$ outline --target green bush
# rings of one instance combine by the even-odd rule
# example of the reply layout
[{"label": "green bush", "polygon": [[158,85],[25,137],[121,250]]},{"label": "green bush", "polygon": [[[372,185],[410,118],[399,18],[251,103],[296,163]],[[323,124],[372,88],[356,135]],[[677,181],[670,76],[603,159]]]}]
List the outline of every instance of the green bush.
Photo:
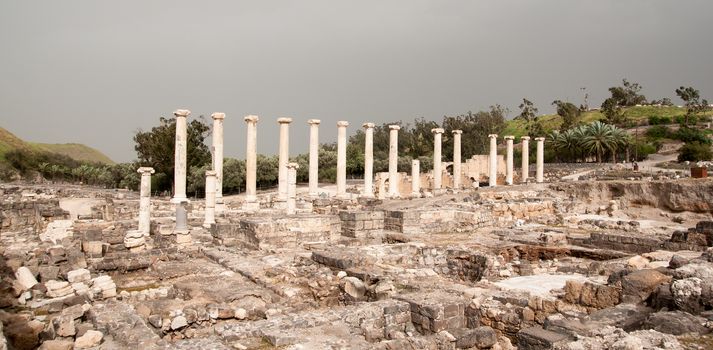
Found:
[{"label": "green bush", "polygon": [[652,139],[654,139],[665,138],[669,136],[670,132],[669,128],[665,126],[661,125],[655,125],[646,130],[646,136]]},{"label": "green bush", "polygon": [[713,153],[710,144],[701,143],[697,142],[690,142],[692,143],[687,143],[680,149],[678,159],[679,162],[688,161],[708,161],[713,160]]},{"label": "green bush", "polygon": [[[685,115],[680,115],[675,117],[675,121],[677,124],[684,125],[685,123],[686,118]],[[689,116],[689,125],[693,125],[697,123],[699,118],[697,116],[691,115],[693,116]]]},{"label": "green bush", "polygon": [[648,155],[653,154],[657,152],[657,146],[653,143],[641,142],[634,145],[634,153],[632,154],[632,158],[635,158],[636,161],[641,161],[645,159]]},{"label": "green bush", "polygon": [[685,143],[698,142],[702,144],[709,144],[712,142],[703,131],[696,129],[686,127],[682,127],[674,133],[672,138],[685,142]]},{"label": "green bush", "polygon": [[648,119],[648,124],[651,125],[663,125],[670,124],[672,123],[672,119],[670,117],[666,116],[657,116],[653,115],[655,116],[650,116]]}]

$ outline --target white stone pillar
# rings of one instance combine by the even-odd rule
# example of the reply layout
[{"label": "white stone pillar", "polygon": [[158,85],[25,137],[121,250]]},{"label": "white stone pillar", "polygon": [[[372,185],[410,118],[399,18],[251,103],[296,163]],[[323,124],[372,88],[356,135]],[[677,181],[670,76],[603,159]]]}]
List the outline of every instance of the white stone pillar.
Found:
[{"label": "white stone pillar", "polygon": [[411,196],[415,198],[421,197],[420,196],[420,161],[418,160],[412,160],[412,169],[411,173],[412,181],[412,191]]},{"label": "white stone pillar", "polygon": [[440,128],[435,128],[431,130],[434,135],[433,167],[434,191],[442,188],[442,134],[444,133],[444,129]]},{"label": "white stone pillar", "polygon": [[373,135],[375,124],[373,123],[364,123],[363,127],[365,130],[365,153],[364,176],[364,187],[362,195],[363,197],[372,198],[374,197],[373,184]]},{"label": "white stone pillar", "polygon": [[279,128],[279,148],[278,171],[278,200],[283,201],[287,200],[287,164],[289,161],[289,125],[293,120],[290,118],[278,118]]},{"label": "white stone pillar", "polygon": [[249,115],[244,118],[247,124],[247,136],[246,159],[246,203],[257,203],[256,192],[256,168],[257,150],[256,152],[257,123],[260,117],[253,115]]},{"label": "white stone pillar", "polygon": [[336,178],[337,186],[337,197],[343,198],[347,198],[346,187],[346,152],[347,144],[346,129],[349,124],[347,121],[338,121],[337,126],[338,130],[337,135],[337,180]]},{"label": "white stone pillar", "polygon": [[140,202],[138,226],[138,231],[142,233],[145,236],[149,236],[150,232],[150,221],[151,205],[150,201],[151,191],[151,175],[155,172],[153,168],[149,167],[141,167],[136,171],[141,174],[140,191]]},{"label": "white stone pillar", "polygon": [[534,139],[537,141],[536,166],[536,182],[541,184],[544,180],[544,145],[545,137],[538,137]]},{"label": "white stone pillar", "polygon": [[522,170],[521,179],[522,183],[526,183],[529,176],[529,144],[530,136],[521,136],[522,156],[522,165],[521,163]]},{"label": "white stone pillar", "polygon": [[190,114],[190,110],[182,110],[180,109],[173,112],[176,119],[175,128],[175,150],[174,173],[174,193],[172,201],[174,203],[179,203],[187,199],[186,192],[187,158],[187,118]]},{"label": "white stone pillar", "polygon": [[212,145],[213,151],[213,169],[216,173],[215,189],[216,205],[216,211],[220,212],[224,211],[224,203],[222,191],[223,177],[224,144],[224,131],[223,124],[225,116],[225,113],[213,113],[211,116],[213,120]]},{"label": "white stone pillar", "polygon": [[453,154],[453,188],[457,190],[461,189],[462,185],[461,181],[462,177],[461,170],[462,163],[461,156],[461,140],[462,130],[452,130],[453,136],[454,145]]},{"label": "white stone pillar", "polygon": [[400,129],[400,125],[389,125],[390,132],[389,135],[389,165],[388,169],[389,173],[389,190],[388,188],[389,197],[399,197],[398,176],[398,132]]},{"label": "white stone pillar", "polygon": [[312,197],[318,197],[319,167],[319,126],[321,121],[317,119],[310,119],[308,122],[310,126],[310,134],[309,157],[309,195]]},{"label": "white stone pillar", "polygon": [[287,215],[294,215],[296,212],[296,192],[297,174],[297,170],[300,166],[296,163],[287,163],[287,173],[288,180],[287,187],[287,198],[286,211]]},{"label": "white stone pillar", "polygon": [[514,160],[513,159],[513,144],[514,136],[505,136],[506,144],[506,177],[505,181],[507,185],[512,185],[513,183]]},{"label": "white stone pillar", "polygon": [[497,134],[491,134],[487,136],[490,138],[490,143],[489,166],[489,187],[496,187],[497,185]]},{"label": "white stone pillar", "polygon": [[206,178],[205,183],[205,217],[203,225],[206,228],[210,228],[212,224],[215,224],[215,216],[216,196],[217,172],[212,170],[208,170],[205,174]]}]

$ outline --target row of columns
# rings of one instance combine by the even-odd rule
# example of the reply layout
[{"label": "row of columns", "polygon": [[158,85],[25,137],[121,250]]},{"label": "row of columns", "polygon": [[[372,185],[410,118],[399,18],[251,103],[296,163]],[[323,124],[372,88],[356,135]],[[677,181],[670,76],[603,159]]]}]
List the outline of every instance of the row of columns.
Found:
[{"label": "row of columns", "polygon": [[[174,112],[176,119],[176,132],[174,194],[172,200],[177,206],[177,215],[185,215],[185,205],[188,201],[186,194],[187,152],[187,118],[191,112],[187,110],[178,110]],[[224,204],[222,194],[223,166],[223,127],[224,113],[214,113],[212,117],[214,121],[213,146],[213,169],[210,174],[206,172],[206,181],[211,183],[206,186],[206,195],[214,198],[214,207],[221,211]],[[244,119],[247,125],[246,170],[246,203],[254,207],[257,202],[256,193],[256,141],[258,116],[248,115]],[[289,199],[290,168],[296,171],[296,167],[289,167],[289,126],[292,118],[279,118],[280,130],[279,147],[278,200],[285,201]],[[337,126],[337,196],[346,197],[346,129],[350,123],[346,121],[338,121]],[[309,169],[309,194],[315,196],[318,191],[318,166],[319,130],[320,120],[312,119],[308,121],[310,128]],[[398,181],[398,125],[390,125],[389,158],[389,184],[388,195],[399,196]],[[365,175],[363,196],[373,198],[373,132],[375,125],[371,123],[365,123]],[[433,186],[436,190],[442,188],[442,136],[444,129],[434,127],[433,178]],[[461,130],[453,130],[454,144],[453,159],[454,165],[454,188],[461,188]],[[490,134],[489,184],[492,188],[497,185],[497,134]],[[506,184],[513,185],[513,136],[506,136]],[[522,181],[526,181],[529,176],[529,136],[522,136]],[[537,159],[536,182],[543,182],[544,138],[537,138]],[[413,192],[420,188],[415,171],[421,167],[417,160],[412,163]],[[186,221],[184,216],[180,221],[177,216],[177,225]],[[207,219],[205,223],[211,223],[214,219]]]}]

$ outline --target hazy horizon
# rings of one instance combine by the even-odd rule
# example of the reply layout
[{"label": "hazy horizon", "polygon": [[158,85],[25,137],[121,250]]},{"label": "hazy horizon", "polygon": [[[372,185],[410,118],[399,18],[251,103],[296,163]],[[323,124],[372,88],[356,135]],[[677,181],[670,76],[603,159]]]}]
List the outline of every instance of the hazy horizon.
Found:
[{"label": "hazy horizon", "polygon": [[707,29],[713,7],[710,1],[621,0],[573,1],[562,0],[447,1],[401,0],[386,2],[281,1],[192,3],[183,1],[69,2],[0,0],[0,125],[24,140],[49,143],[82,143],[98,149],[118,163],[135,159],[132,137],[137,129],[147,130],[179,108],[190,109],[194,118],[225,111],[225,156],[245,158],[245,114],[258,114],[258,153],[276,154],[279,116],[293,117],[290,133],[291,155],[308,151],[308,119],[321,119],[320,142],[335,142],[337,120],[350,121],[349,135],[367,122],[411,121],[418,117],[439,121],[445,116],[486,109],[498,103],[510,109],[513,118],[523,97],[532,100],[542,113],[552,112],[551,102],[556,99],[583,103],[582,86],[588,89],[590,106],[599,106],[608,93],[607,88],[621,83],[622,77],[641,84],[647,99],[669,98],[681,105],[673,90],[682,85],[698,88],[703,97],[713,101],[713,42]]}]

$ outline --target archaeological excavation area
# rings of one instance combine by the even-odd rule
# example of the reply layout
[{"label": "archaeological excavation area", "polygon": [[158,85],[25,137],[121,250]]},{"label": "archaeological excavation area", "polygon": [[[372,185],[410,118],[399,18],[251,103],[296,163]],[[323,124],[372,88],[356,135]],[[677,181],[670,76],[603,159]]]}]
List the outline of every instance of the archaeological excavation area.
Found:
[{"label": "archaeological excavation area", "polygon": [[[712,349],[713,336],[713,179],[693,179],[681,173],[644,173],[618,166],[589,164],[542,164],[543,139],[537,138],[536,164],[513,167],[513,138],[505,135],[506,155],[497,155],[497,135],[490,135],[490,153],[461,161],[459,148],[450,161],[441,159],[441,129],[434,129],[434,170],[423,174],[415,161],[411,175],[396,172],[397,146],[389,154],[390,172],[372,174],[369,131],[374,124],[363,124],[367,137],[364,181],[345,179],[345,122],[338,123],[337,185],[317,183],[317,164],[310,164],[310,183],[296,184],[294,163],[288,163],[289,118],[280,118],[280,182],[275,190],[257,191],[255,184],[256,116],[247,116],[247,193],[223,196],[220,184],[222,177],[222,127],[214,127],[214,169],[206,173],[206,199],[188,198],[185,191],[186,161],[185,118],[190,112],[178,110],[175,189],[172,197],[150,196],[151,167],[139,168],[140,192],[54,184],[0,184],[0,243],[2,283],[0,291],[1,349],[363,349]],[[310,119],[309,126],[315,135],[321,122]],[[224,115],[215,113],[215,125],[222,125]],[[391,127],[392,140],[398,137],[398,126]],[[309,149],[317,153],[317,136]]]}]

